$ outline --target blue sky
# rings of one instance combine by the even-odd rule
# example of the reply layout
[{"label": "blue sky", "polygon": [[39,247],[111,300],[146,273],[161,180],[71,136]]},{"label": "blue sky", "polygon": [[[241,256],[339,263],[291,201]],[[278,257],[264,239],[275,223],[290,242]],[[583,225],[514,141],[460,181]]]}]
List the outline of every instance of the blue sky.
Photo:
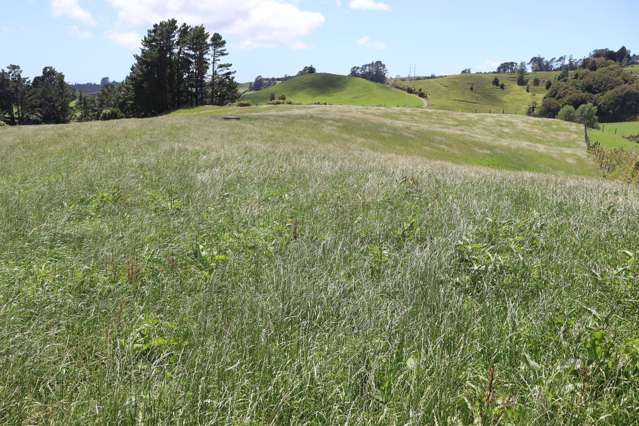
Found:
[{"label": "blue sky", "polygon": [[170,16],[195,24],[205,24],[209,30],[221,32],[228,40],[233,62],[240,81],[252,80],[256,75],[273,76],[295,73],[305,65],[314,64],[322,72],[347,73],[351,66],[380,59],[388,65],[391,75],[408,74],[410,64],[415,64],[419,75],[456,73],[468,67],[481,72],[493,69],[499,62],[526,60],[538,54],[549,57],[571,54],[581,58],[595,48],[619,48],[623,43],[634,52],[639,52],[639,3],[635,0],[538,0],[534,3],[497,0],[313,0],[23,0],[19,1],[1,0],[2,4],[0,19],[0,67],[14,63],[22,66],[28,76],[34,76],[45,66],[50,65],[65,73],[69,82],[99,81],[104,75],[120,81],[128,72],[141,37],[152,23]]}]

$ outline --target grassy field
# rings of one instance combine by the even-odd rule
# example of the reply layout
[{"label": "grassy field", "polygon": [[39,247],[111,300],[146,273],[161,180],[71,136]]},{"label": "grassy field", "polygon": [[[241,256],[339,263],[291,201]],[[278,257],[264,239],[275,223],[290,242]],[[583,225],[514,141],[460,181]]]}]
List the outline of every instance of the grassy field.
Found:
[{"label": "grassy field", "polygon": [[628,70],[632,73],[636,75],[639,75],[639,65],[634,65],[629,67],[628,66]]},{"label": "grassy field", "polygon": [[392,89],[386,86],[370,82],[363,79],[329,74],[307,74],[276,85],[270,88],[245,94],[241,99],[256,104],[268,104],[272,92],[277,96],[285,95],[287,99],[297,104],[306,104],[325,103],[331,105],[348,105],[371,106],[400,107],[423,107],[423,102],[418,98]]},{"label": "grassy field", "polygon": [[622,122],[620,123],[605,123],[600,125],[600,129],[592,131],[592,140],[601,144],[603,148],[619,148],[634,151],[639,151],[639,143],[628,140],[626,137],[631,136],[639,136],[639,122]]},{"label": "grassy field", "polygon": [[249,108],[238,123],[220,120],[223,109],[196,110],[154,119],[0,129],[0,366],[0,424],[558,424],[633,424],[639,416],[639,346],[637,290],[639,271],[639,197],[635,188],[597,179],[510,172],[431,161],[447,141],[459,164],[473,141],[484,149],[522,151],[527,163],[508,163],[506,168],[537,171],[536,160],[552,161],[558,175],[594,173],[576,151],[578,127],[515,116],[474,116],[444,112],[326,107]]},{"label": "grassy field", "polygon": [[[463,112],[525,114],[530,104],[536,102],[540,105],[545,94],[545,81],[554,79],[556,73],[550,72],[546,73],[529,73],[530,85],[530,93],[525,92],[527,88],[516,85],[516,74],[471,74],[457,75],[433,79],[409,81],[395,81],[402,86],[408,86],[423,90],[429,94],[428,104],[429,108]],[[505,91],[492,84],[494,77],[505,83]],[[533,82],[535,77],[540,79],[540,86],[534,87]]]},{"label": "grassy field", "polygon": [[176,117],[186,115],[218,117],[225,114],[243,115],[245,121],[267,129],[272,137],[283,142],[290,141],[300,144],[311,141],[336,148],[366,149],[385,154],[400,154],[465,165],[483,166],[505,170],[538,172],[547,174],[597,176],[599,171],[585,153],[582,130],[577,125],[551,120],[542,120],[525,117],[502,115],[478,115],[405,108],[401,109],[315,106],[307,107],[282,105],[277,107],[227,108],[207,107],[176,112]]}]

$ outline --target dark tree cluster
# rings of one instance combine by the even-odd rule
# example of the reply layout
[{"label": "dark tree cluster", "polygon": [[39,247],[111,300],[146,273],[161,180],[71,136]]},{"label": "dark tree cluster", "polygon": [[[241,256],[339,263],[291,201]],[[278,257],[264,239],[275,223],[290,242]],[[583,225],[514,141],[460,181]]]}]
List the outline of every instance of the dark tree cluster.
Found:
[{"label": "dark tree cluster", "polygon": [[202,25],[193,27],[186,24],[178,25],[176,20],[172,19],[155,24],[143,40],[140,54],[135,56],[136,61],[122,87],[122,98],[117,103],[125,108],[123,112],[127,115],[140,116],[152,116],[180,108],[197,106],[206,104],[223,105],[236,100],[238,96],[237,85],[234,79],[234,73],[231,69],[232,65],[223,61],[228,54],[225,41],[220,34],[216,33],[211,36]]},{"label": "dark tree cluster", "polygon": [[502,72],[503,74],[510,73],[514,73],[517,71],[518,67],[518,63],[516,62],[506,62],[501,64],[497,67],[497,68],[496,72],[501,74]]},{"label": "dark tree cluster", "polygon": [[617,62],[598,56],[584,63],[582,68],[571,74],[567,73],[560,75],[552,84],[544,100],[539,114],[544,117],[554,118],[566,106],[571,106],[576,109],[585,104],[592,104],[597,108],[600,120],[604,122],[625,121],[633,118],[639,115],[639,79],[628,72]]},{"label": "dark tree cluster", "polygon": [[350,76],[362,78],[370,81],[378,83],[385,84],[387,80],[388,73],[386,65],[380,61],[376,61],[371,63],[360,66],[356,66],[351,69]]},{"label": "dark tree cluster", "polygon": [[21,68],[13,65],[0,72],[0,120],[13,124],[63,123],[73,119],[80,121],[116,119],[126,117],[144,117],[160,114],[180,108],[209,104],[224,105],[237,100],[239,94],[231,64],[224,61],[228,53],[225,40],[217,33],[210,35],[203,26],[178,25],[176,20],[172,19],[153,26],[142,41],[142,46],[129,75],[123,83],[114,83],[107,78],[103,78],[97,94],[86,94],[92,88],[87,85],[78,85],[75,91],[64,81],[64,75],[50,67],[44,68],[42,75],[34,78],[32,82],[22,76]]},{"label": "dark tree cluster", "polygon": [[409,86],[408,87],[393,85],[393,87],[406,91],[408,94],[415,95],[423,99],[427,99],[428,97],[428,93],[424,92],[422,88],[416,88]]},{"label": "dark tree cluster", "polygon": [[274,77],[270,78],[259,75],[255,78],[254,82],[250,84],[249,90],[253,91],[257,91],[265,89],[274,86],[279,83],[287,81],[295,77],[301,76],[307,74],[314,74],[317,72],[316,68],[312,65],[306,66],[301,70],[294,76],[286,75],[282,77]]},{"label": "dark tree cluster", "polygon": [[315,74],[316,72],[316,68],[312,65],[308,66],[305,66],[302,70],[297,73],[297,76],[300,76],[308,74]]},{"label": "dark tree cluster", "polygon": [[74,99],[73,90],[65,81],[64,74],[58,72],[52,67],[44,68],[41,75],[36,77],[31,81],[27,78],[23,77],[21,68],[16,65],[11,65],[0,71],[0,120],[12,125],[23,124],[37,124],[41,123],[52,124],[63,123],[69,121],[71,114],[70,102]]},{"label": "dark tree cluster", "polygon": [[501,90],[505,90],[506,87],[504,83],[500,81],[500,79],[496,77],[495,77],[492,82],[492,85],[501,89]]},{"label": "dark tree cluster", "polygon": [[[593,51],[588,58],[577,60],[572,55],[556,57],[549,59],[539,55],[532,58],[526,63],[532,72],[557,71],[573,71],[582,68],[591,68],[591,63],[602,59],[612,61],[624,66],[639,63],[639,56],[630,54],[632,53],[624,46],[617,51],[609,49],[598,49]],[[515,62],[504,62],[497,67],[496,73],[516,73],[521,66]]]}]

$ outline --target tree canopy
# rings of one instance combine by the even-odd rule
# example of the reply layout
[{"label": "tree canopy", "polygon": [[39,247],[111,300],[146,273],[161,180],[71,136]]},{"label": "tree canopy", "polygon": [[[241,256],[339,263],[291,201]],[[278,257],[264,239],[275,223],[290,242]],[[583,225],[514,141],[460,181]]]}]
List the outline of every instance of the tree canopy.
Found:
[{"label": "tree canopy", "polygon": [[361,66],[356,66],[351,69],[350,76],[355,77],[359,77],[370,81],[379,83],[383,84],[386,83],[388,73],[386,65],[380,61],[376,61],[369,64],[365,64]]}]

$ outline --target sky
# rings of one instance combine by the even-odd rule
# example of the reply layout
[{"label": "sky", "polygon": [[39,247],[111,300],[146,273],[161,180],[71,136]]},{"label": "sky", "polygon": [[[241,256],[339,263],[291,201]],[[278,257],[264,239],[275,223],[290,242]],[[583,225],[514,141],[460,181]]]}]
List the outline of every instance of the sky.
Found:
[{"label": "sky", "polygon": [[386,63],[392,76],[407,75],[413,64],[418,75],[455,74],[466,68],[476,71],[493,71],[500,62],[526,60],[540,54],[549,58],[572,54],[577,58],[585,56],[595,48],[618,48],[625,45],[634,52],[639,52],[639,0],[540,0],[525,2],[496,0],[162,0],[0,0],[0,67],[18,63],[30,77],[38,74],[44,66],[52,66],[64,73],[70,83],[99,82],[103,76],[119,82],[128,74],[143,35],[152,24],[171,17],[190,24],[204,24],[210,32],[220,32],[226,39],[239,82],[251,81],[258,75],[270,77],[294,74],[306,65],[314,65],[319,72],[347,74],[352,66],[380,60]]}]

